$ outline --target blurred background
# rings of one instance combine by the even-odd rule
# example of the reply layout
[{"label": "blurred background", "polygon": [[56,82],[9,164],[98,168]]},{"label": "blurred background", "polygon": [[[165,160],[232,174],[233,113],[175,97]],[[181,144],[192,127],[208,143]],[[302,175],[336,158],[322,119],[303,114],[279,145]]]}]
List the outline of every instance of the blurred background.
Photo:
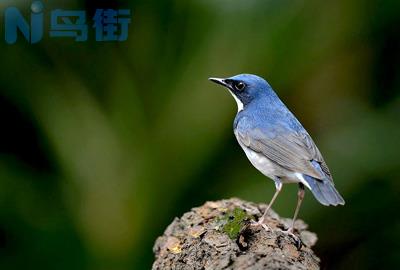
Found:
[{"label": "blurred background", "polygon": [[[30,1],[5,1],[0,2],[0,124],[0,269],[150,269],[153,260],[152,247],[155,240],[175,217],[208,200],[237,197],[256,202],[268,202],[275,190],[273,183],[251,166],[234,138],[231,126],[237,109],[234,101],[227,91],[208,82],[210,76],[225,77],[241,73],[254,73],[265,77],[314,138],[329,165],[338,189],[346,200],[345,207],[323,207],[308,193],[299,215],[320,238],[315,250],[321,258],[323,269],[393,269],[398,266],[400,253],[400,219],[397,211],[400,204],[400,2],[396,0],[372,1],[363,0],[341,1],[238,0],[90,1],[45,1],[45,35],[41,42],[31,45],[20,34],[16,45],[7,45],[4,39],[4,8],[15,5],[29,18]],[[96,8],[132,9],[128,40],[124,42],[96,42],[91,22]],[[86,9],[89,28],[89,40],[80,43],[68,38],[48,38],[50,10],[57,9]],[[286,185],[273,208],[282,216],[292,217],[296,202],[297,185]]]}]

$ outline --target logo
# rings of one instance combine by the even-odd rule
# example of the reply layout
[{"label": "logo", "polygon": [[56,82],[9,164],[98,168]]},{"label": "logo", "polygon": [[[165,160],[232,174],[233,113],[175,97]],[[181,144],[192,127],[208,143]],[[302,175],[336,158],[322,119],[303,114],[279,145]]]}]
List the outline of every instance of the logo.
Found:
[{"label": "logo", "polygon": [[[32,44],[40,42],[44,34],[44,4],[40,1],[34,1],[30,7],[31,11],[30,16],[30,20],[26,20],[22,15],[19,9],[15,7],[7,7],[4,12],[5,30],[5,41],[9,44],[15,44],[21,35],[27,41]],[[95,14],[92,19],[91,27],[94,28],[95,38],[96,41],[126,41],[128,37],[128,30],[131,19],[130,17],[131,13],[129,9],[96,9]],[[71,10],[55,9],[50,12],[50,25],[49,36],[53,38],[58,38],[62,37],[71,38],[78,42],[83,42],[88,40],[88,27],[85,10]]]}]

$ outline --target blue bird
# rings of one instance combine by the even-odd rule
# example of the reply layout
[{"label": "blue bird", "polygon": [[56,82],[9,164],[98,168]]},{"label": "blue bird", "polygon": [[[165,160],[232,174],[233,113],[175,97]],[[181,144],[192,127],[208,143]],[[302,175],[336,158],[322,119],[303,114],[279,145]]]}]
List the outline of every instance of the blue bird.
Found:
[{"label": "blue bird", "polygon": [[294,226],[305,192],[306,186],[320,203],[327,206],[344,205],[344,200],[335,188],[331,174],[319,150],[306,130],[280,99],[271,87],[263,78],[250,74],[241,74],[226,79],[214,78],[208,79],[227,88],[237,102],[238,111],[233,124],[234,133],[239,144],[254,167],[275,182],[276,191],[263,215],[257,223],[268,230],[268,226],[264,222],[266,215],[282,188],[282,183],[298,183],[299,187],[297,204],[294,215],[292,224],[288,232],[293,234]]}]

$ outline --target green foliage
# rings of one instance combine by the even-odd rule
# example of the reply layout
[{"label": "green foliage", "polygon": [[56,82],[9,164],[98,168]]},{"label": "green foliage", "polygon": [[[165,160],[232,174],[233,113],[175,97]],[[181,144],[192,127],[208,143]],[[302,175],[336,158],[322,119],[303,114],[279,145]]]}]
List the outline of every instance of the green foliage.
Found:
[{"label": "green foliage", "polygon": [[226,233],[231,239],[235,239],[237,238],[239,233],[242,229],[249,221],[250,219],[254,219],[255,218],[250,215],[248,215],[243,209],[236,207],[236,208],[225,213],[222,217],[218,217],[216,221],[216,225],[219,229],[220,230]]}]

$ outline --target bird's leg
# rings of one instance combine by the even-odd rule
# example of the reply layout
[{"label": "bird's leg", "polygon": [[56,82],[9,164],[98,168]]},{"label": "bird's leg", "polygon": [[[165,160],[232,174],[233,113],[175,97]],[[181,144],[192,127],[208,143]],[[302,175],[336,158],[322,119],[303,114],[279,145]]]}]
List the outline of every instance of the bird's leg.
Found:
[{"label": "bird's leg", "polygon": [[264,213],[257,223],[260,225],[263,225],[264,220],[267,215],[267,214],[275,200],[280,192],[282,188],[282,182],[278,179],[275,180],[276,191],[267,207]]},{"label": "bird's leg", "polygon": [[298,199],[297,204],[291,226],[287,232],[293,234],[295,221],[296,221],[299,210],[305,195],[305,189],[303,184],[301,183],[299,183],[298,195]]},{"label": "bird's leg", "polygon": [[303,244],[300,238],[293,233],[294,229],[294,225],[297,218],[298,213],[302,202],[304,198],[305,192],[304,185],[301,183],[299,183],[298,196],[298,200],[291,226],[287,231],[283,231],[283,233],[287,234],[293,238],[295,240],[298,250],[300,250]]}]

